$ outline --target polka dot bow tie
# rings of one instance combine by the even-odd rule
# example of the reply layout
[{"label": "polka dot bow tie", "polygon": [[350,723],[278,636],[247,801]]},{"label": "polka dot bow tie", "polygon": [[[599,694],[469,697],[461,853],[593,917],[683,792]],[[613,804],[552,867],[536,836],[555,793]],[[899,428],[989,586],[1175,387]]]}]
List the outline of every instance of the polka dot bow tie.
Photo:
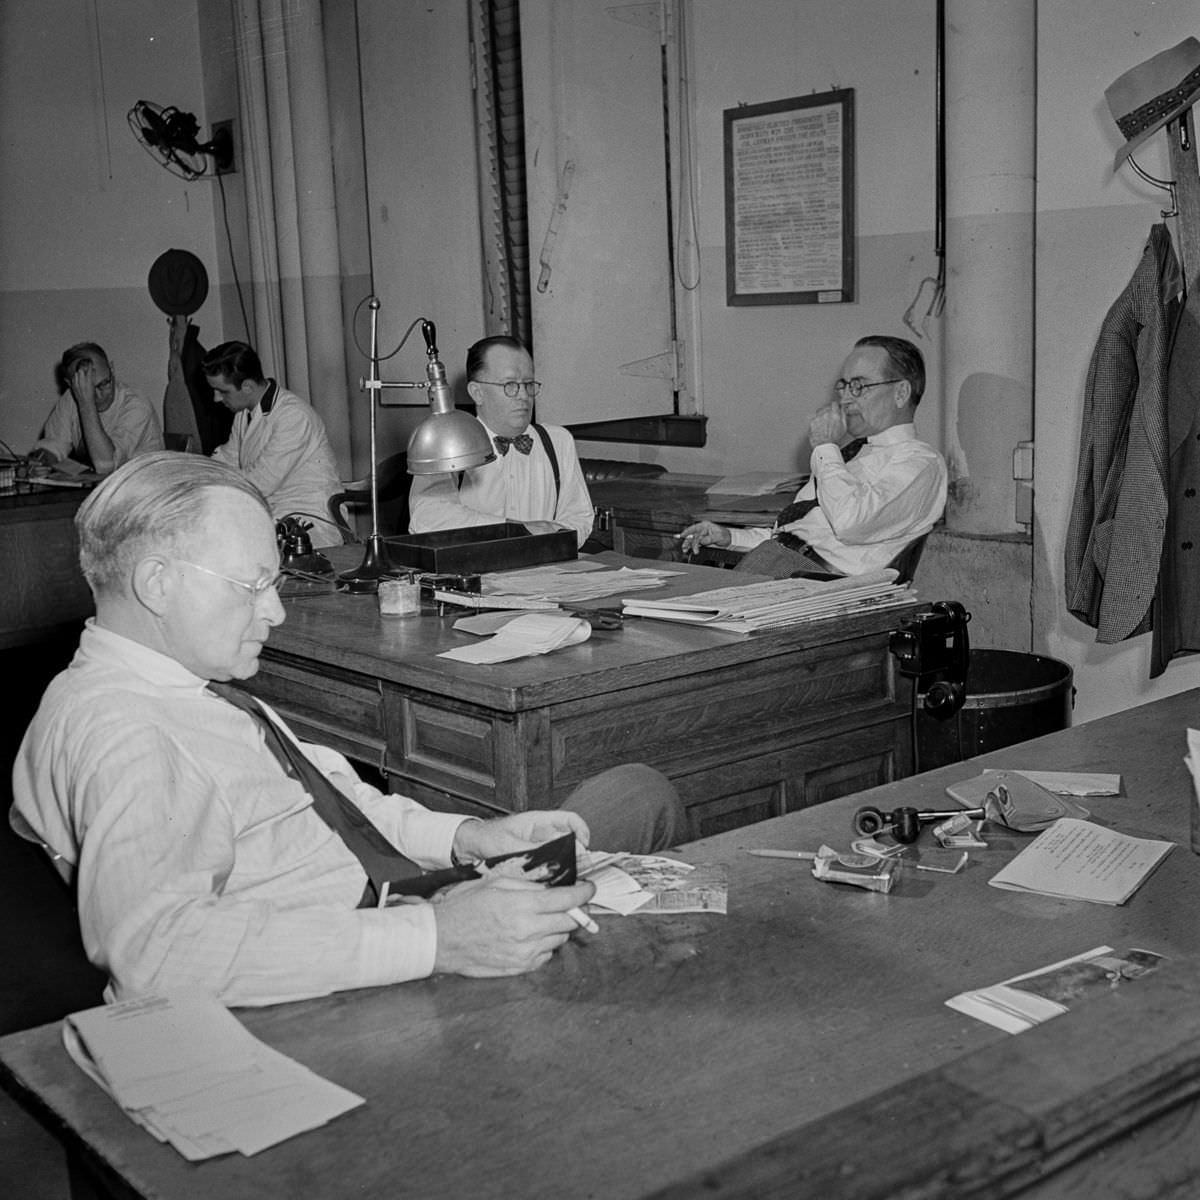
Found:
[{"label": "polka dot bow tie", "polygon": [[502,456],[507,454],[510,445],[516,449],[519,453],[527,455],[531,452],[533,441],[532,436],[527,433],[523,433],[512,438],[496,435],[494,441],[497,449]]}]

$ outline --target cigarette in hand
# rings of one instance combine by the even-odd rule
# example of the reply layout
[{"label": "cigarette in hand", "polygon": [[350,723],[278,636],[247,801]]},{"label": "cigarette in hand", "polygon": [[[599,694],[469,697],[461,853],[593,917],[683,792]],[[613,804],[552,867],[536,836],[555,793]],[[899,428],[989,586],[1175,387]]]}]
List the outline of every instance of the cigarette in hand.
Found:
[{"label": "cigarette in hand", "polygon": [[576,906],[568,910],[568,914],[576,923],[580,927],[594,934],[599,932],[599,925],[587,915],[580,907]]}]

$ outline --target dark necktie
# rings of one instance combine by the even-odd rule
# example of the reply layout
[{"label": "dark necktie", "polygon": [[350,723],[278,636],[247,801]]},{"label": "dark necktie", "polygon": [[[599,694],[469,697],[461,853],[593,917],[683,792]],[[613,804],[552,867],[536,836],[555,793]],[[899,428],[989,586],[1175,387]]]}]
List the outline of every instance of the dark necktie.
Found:
[{"label": "dark necktie", "polygon": [[[798,521],[819,505],[819,501],[815,496],[812,498],[795,501],[784,507],[779,513],[775,525],[777,531]],[[866,443],[866,438],[858,438],[848,443],[841,450],[844,461],[849,461],[856,456]],[[776,539],[787,545],[787,539],[793,542],[799,542],[795,535],[785,532],[776,534]],[[816,485],[814,480],[814,491]]]},{"label": "dark necktie", "polygon": [[502,456],[506,455],[510,446],[514,447],[521,454],[528,455],[531,451],[533,444],[532,436],[526,432],[512,437],[507,437],[496,434],[493,439],[497,449]]},{"label": "dark necktie", "polygon": [[430,895],[439,888],[458,879],[475,877],[474,871],[467,874],[456,868],[435,872],[425,872],[392,845],[357,806],[336,787],[303,753],[295,742],[284,734],[253,696],[230,684],[209,682],[210,690],[251,717],[262,731],[266,745],[288,775],[301,783],[312,798],[314,811],[337,834],[360,861],[370,880],[359,907],[376,905],[385,882],[390,894]]}]

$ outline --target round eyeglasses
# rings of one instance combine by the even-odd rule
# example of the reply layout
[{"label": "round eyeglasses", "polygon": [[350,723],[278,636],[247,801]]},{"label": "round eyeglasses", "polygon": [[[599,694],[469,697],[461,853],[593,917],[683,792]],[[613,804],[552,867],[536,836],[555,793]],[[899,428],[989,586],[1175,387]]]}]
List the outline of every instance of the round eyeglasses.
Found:
[{"label": "round eyeglasses", "polygon": [[859,398],[866,390],[889,384],[901,382],[900,378],[895,378],[878,381],[866,381],[859,377],[848,380],[838,378],[833,387],[840,397],[847,391],[854,398]]},{"label": "round eyeglasses", "polygon": [[474,382],[481,383],[502,388],[504,395],[511,400],[517,398],[523,388],[529,398],[536,398],[540,392],[542,385],[540,381],[534,380],[527,380],[491,381],[479,379]]},{"label": "round eyeglasses", "polygon": [[251,605],[256,604],[271,590],[278,587],[285,578],[284,572],[279,572],[269,577],[264,577],[252,583],[233,578],[201,565],[185,560],[175,560],[181,565],[188,566],[201,572],[222,580],[243,590],[248,594]]}]

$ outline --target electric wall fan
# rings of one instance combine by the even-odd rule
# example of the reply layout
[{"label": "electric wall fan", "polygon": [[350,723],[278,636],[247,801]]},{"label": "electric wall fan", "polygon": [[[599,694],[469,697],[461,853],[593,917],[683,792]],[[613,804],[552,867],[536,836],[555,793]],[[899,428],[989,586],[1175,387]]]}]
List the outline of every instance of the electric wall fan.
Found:
[{"label": "electric wall fan", "polygon": [[199,143],[199,125],[195,116],[174,107],[165,107],[140,99],[128,113],[128,122],[136,138],[155,159],[174,174],[189,180],[222,173],[231,169],[233,154],[232,135],[227,125],[214,127],[210,141]]}]

